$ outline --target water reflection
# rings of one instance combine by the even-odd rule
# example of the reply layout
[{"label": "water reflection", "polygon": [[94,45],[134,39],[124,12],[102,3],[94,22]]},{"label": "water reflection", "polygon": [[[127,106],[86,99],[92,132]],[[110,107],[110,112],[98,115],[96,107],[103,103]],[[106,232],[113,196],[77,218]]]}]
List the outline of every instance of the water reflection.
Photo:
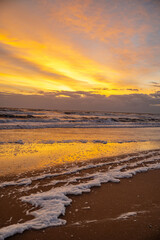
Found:
[{"label": "water reflection", "polygon": [[146,128],[144,129],[48,129],[26,130],[5,130],[1,131],[0,140],[1,143],[0,148],[0,175],[13,174],[36,169],[40,169],[49,166],[71,162],[85,161],[96,158],[113,156],[145,150],[156,149],[160,146],[160,128]]}]

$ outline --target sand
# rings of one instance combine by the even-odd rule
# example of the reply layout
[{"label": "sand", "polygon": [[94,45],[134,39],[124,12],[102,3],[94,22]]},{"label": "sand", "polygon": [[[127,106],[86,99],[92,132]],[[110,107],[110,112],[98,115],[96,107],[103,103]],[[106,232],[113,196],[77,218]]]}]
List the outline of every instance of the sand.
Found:
[{"label": "sand", "polygon": [[[73,196],[71,197],[73,201],[71,206],[67,207],[65,216],[63,218],[67,220],[67,224],[59,227],[52,227],[37,231],[33,230],[26,231],[22,234],[18,234],[7,239],[20,240],[20,239],[27,240],[42,240],[46,239],[67,240],[71,239],[96,240],[116,240],[121,239],[126,240],[130,239],[139,240],[160,240],[160,170],[153,170],[148,172],[138,174],[130,179],[121,179],[121,183],[110,183],[104,184],[100,187],[93,188],[90,193],[85,193],[79,196]],[[3,225],[3,220],[7,218],[12,210],[12,205],[14,205],[14,210],[11,214],[15,220],[20,218],[20,214],[22,206],[17,202],[16,203],[13,198],[10,203],[6,202],[3,202],[3,207],[1,204],[1,228]],[[129,213],[128,218],[124,218],[121,214]]]}]

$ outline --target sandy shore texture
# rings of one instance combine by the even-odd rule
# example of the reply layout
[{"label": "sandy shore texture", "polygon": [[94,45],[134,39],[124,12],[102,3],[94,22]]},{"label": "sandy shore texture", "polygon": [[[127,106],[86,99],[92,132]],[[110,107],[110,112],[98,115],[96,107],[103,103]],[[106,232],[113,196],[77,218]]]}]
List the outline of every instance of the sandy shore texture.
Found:
[{"label": "sandy shore texture", "polygon": [[[67,207],[65,216],[63,218],[68,221],[66,225],[57,227],[52,227],[37,231],[33,230],[26,231],[22,233],[6,239],[19,240],[43,240],[47,239],[65,240],[73,239],[86,240],[117,240],[121,239],[126,240],[160,240],[160,170],[152,170],[148,172],[138,174],[130,179],[121,179],[121,183],[110,183],[104,184],[100,187],[93,188],[90,193],[85,193],[78,196],[71,196],[72,200],[72,204]],[[23,207],[13,197],[11,202],[2,201],[1,210],[1,218],[0,222],[1,228],[9,215],[13,216],[15,223],[20,217],[20,213]],[[24,216],[25,220],[31,216]],[[12,210],[14,205],[14,210],[11,214]]]}]

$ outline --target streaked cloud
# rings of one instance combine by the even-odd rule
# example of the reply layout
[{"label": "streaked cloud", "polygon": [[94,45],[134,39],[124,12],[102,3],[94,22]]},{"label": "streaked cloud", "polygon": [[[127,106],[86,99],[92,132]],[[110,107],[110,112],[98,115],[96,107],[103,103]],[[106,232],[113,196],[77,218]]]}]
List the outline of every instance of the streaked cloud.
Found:
[{"label": "streaked cloud", "polygon": [[[97,98],[107,96],[139,94],[139,96],[149,96],[159,89],[160,70],[160,24],[160,2],[155,0],[114,0],[102,0],[98,1],[94,0],[70,0],[66,1],[62,0],[17,0],[13,1],[9,0],[4,0],[0,2],[0,85],[2,93],[33,95],[43,95],[59,91],[62,93],[54,96],[58,99],[67,98],[69,102],[71,99],[71,91],[79,98],[78,92],[82,92],[83,99],[92,95]],[[70,102],[72,108],[74,103]],[[68,97],[66,93],[68,90]]]}]

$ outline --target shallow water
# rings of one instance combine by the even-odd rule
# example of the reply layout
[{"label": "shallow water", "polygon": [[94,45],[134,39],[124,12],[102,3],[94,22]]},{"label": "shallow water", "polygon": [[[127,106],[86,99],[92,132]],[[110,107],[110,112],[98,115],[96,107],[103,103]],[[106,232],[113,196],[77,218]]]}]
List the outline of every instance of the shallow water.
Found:
[{"label": "shallow water", "polygon": [[12,130],[1,130],[0,139],[0,176],[4,176],[10,174],[15,174],[27,171],[43,169],[43,168],[55,166],[57,164],[63,164],[72,162],[75,163],[81,161],[88,161],[88,160],[120,155],[124,154],[133,153],[146,150],[159,149],[160,145],[160,128],[155,128],[96,128],[85,129],[73,128],[35,129],[20,130],[22,129]]}]

